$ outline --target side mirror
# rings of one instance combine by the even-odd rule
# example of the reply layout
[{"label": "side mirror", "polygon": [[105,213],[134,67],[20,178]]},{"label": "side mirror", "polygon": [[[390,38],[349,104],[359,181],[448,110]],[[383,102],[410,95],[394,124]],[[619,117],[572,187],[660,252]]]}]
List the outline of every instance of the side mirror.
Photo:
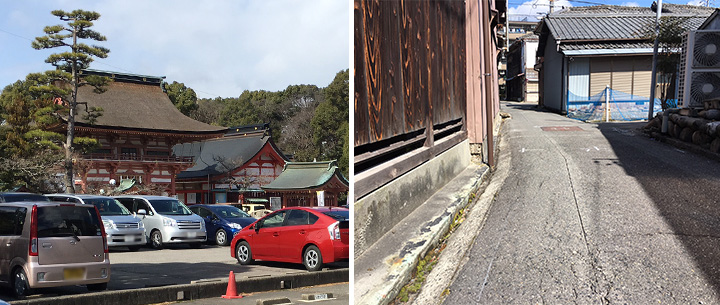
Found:
[{"label": "side mirror", "polygon": [[137,212],[138,215],[142,215],[143,216],[147,215],[147,211],[144,209],[139,209]]}]

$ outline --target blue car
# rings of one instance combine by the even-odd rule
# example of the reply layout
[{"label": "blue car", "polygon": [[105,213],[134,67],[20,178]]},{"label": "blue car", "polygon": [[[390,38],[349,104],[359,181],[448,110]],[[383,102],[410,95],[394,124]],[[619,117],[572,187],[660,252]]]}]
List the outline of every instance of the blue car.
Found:
[{"label": "blue car", "polygon": [[208,241],[214,240],[218,245],[223,246],[229,245],[234,235],[243,228],[251,224],[257,220],[245,212],[235,207],[227,205],[193,205],[189,207],[192,212],[200,216],[204,219],[206,226]]}]

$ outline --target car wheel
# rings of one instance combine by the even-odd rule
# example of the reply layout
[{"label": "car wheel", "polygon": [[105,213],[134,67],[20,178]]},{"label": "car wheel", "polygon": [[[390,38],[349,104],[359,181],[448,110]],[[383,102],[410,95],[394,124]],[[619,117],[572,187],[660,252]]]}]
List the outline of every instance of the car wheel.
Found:
[{"label": "car wheel", "polygon": [[236,258],[241,265],[247,265],[253,262],[251,249],[250,248],[249,244],[245,241],[240,241],[236,247]]},{"label": "car wheel", "polygon": [[322,257],[321,253],[317,247],[313,245],[306,247],[303,256],[303,263],[308,271],[317,271],[321,269],[323,265]]},{"label": "car wheel", "polygon": [[198,249],[202,247],[202,243],[190,243],[189,246],[194,249]]},{"label": "car wheel", "polygon": [[129,251],[134,252],[138,251],[140,248],[140,246],[128,246]]},{"label": "car wheel", "polygon": [[230,241],[228,240],[228,236],[227,232],[223,229],[219,229],[216,233],[215,236],[216,234],[215,238],[217,245],[221,246],[225,246],[229,245]]},{"label": "car wheel", "polygon": [[107,290],[108,283],[106,282],[107,283],[89,284],[87,285],[87,289],[92,292],[101,291]]},{"label": "car wheel", "polygon": [[13,284],[14,292],[15,296],[19,299],[23,299],[29,295],[32,294],[29,285],[28,279],[25,273],[22,268],[17,268],[13,275]]},{"label": "car wheel", "polygon": [[151,243],[152,248],[153,248],[158,250],[163,248],[162,234],[160,231],[156,230],[151,233],[150,237]]}]

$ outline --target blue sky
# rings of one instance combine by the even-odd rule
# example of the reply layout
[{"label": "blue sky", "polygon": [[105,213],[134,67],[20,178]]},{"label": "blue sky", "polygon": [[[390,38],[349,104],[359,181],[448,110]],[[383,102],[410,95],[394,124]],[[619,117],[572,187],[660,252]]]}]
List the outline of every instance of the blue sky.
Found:
[{"label": "blue sky", "polygon": [[44,35],[43,27],[63,23],[50,13],[54,9],[69,11],[76,9],[95,11],[102,15],[93,28],[108,38],[105,42],[87,42],[108,47],[111,51],[107,59],[97,59],[90,67],[94,69],[165,77],[168,82],[178,81],[194,89],[200,98],[237,97],[245,90],[282,90],[289,85],[312,84],[323,87],[329,84],[337,72],[350,67],[350,1],[326,0],[301,1],[287,0],[260,1],[242,0],[193,1],[188,0],[22,0],[0,0],[0,89],[33,72],[40,72],[52,69],[44,60],[52,53],[59,53],[60,49],[36,50],[29,45],[35,37]]},{"label": "blue sky", "polygon": [[[520,0],[508,0],[509,16],[512,20],[521,20],[525,18],[529,21],[538,21],[537,17],[547,13],[549,8],[549,0],[528,1]],[[558,0],[554,2],[555,10],[571,6],[579,6],[600,5],[604,4],[611,5],[636,6],[650,7],[653,2],[652,0]],[[683,1],[672,0],[670,1],[663,1],[663,3],[699,5],[709,0],[685,0]],[[710,0],[710,5],[716,7],[720,4],[720,0]]]}]

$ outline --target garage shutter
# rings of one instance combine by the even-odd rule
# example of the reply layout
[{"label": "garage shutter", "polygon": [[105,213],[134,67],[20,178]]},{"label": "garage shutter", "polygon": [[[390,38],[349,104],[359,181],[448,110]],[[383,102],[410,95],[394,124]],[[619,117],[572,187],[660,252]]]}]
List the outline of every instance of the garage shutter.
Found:
[{"label": "garage shutter", "polygon": [[590,58],[590,96],[595,96],[604,91],[607,85],[611,85],[612,67],[612,60],[609,58]]},{"label": "garage shutter", "polygon": [[625,57],[618,57],[613,59],[613,63],[612,65],[613,69],[611,86],[617,99],[624,100],[629,100],[633,89],[633,58]]}]

